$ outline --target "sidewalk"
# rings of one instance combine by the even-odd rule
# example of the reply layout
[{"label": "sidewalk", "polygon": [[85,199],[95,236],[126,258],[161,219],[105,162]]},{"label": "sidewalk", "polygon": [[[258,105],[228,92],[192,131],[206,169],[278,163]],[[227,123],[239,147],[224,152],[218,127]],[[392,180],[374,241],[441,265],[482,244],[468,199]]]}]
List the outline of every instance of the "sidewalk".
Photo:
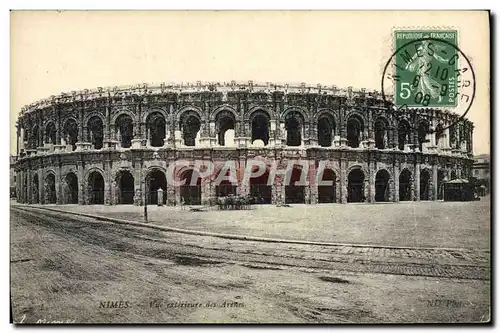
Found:
[{"label": "sidewalk", "polygon": [[[184,211],[177,207],[168,207],[148,206],[148,221],[153,224],[184,229],[250,236],[321,242],[331,242],[361,244],[374,244],[390,246],[460,248],[489,249],[490,227],[490,216],[489,197],[480,201],[470,202],[413,202],[393,204],[340,204],[294,205],[290,207],[278,207],[271,205],[255,205],[253,210],[230,211],[209,210],[202,212],[190,212],[187,206]],[[129,205],[112,206],[44,205],[63,210],[100,215],[139,222],[143,222],[144,207]]]}]

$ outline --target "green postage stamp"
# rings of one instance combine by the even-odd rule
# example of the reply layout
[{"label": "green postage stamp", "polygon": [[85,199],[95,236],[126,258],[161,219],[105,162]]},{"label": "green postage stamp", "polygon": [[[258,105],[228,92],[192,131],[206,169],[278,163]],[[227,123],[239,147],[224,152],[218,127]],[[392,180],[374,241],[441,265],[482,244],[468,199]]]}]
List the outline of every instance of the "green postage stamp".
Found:
[{"label": "green postage stamp", "polygon": [[394,36],[396,57],[395,62],[395,94],[394,101],[397,106],[418,107],[457,107],[457,71],[458,67],[457,30],[394,30]]}]

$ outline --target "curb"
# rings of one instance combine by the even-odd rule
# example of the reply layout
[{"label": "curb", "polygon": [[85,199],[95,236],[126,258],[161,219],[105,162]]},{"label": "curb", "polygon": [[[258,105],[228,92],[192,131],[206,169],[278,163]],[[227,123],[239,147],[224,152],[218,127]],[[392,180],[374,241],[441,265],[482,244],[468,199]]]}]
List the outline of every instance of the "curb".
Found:
[{"label": "curb", "polygon": [[290,244],[311,245],[336,247],[345,246],[359,248],[373,248],[396,249],[423,250],[465,251],[490,252],[490,250],[482,250],[463,248],[444,248],[422,247],[408,247],[387,245],[367,244],[331,243],[332,242],[319,242],[299,240],[292,240],[240,235],[227,234],[203,231],[199,231],[170,227],[155,225],[148,223],[138,222],[84,213],[73,212],[47,207],[36,207],[28,205],[11,205],[12,208],[23,208],[44,210],[96,219],[96,220],[110,222],[118,224],[135,226],[170,232],[202,236],[209,236],[227,239],[273,243]]}]

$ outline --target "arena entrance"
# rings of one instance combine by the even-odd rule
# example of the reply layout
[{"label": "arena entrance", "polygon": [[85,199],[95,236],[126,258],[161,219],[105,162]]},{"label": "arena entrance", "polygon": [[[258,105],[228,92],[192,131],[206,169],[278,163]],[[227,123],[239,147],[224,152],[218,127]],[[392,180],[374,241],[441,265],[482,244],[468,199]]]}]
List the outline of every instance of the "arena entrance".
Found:
[{"label": "arena entrance", "polygon": [[305,203],[305,185],[297,185],[296,182],[300,182],[301,175],[303,171],[301,166],[295,166],[292,168],[290,179],[288,184],[285,184],[285,204],[292,204]]},{"label": "arena entrance", "polygon": [[378,202],[388,202],[389,200],[389,182],[390,176],[387,170],[379,170],[376,175],[375,184],[375,201]]},{"label": "arena entrance", "polygon": [[[198,173],[192,169],[184,171],[181,175],[181,182],[185,179],[185,183],[180,188],[180,192],[181,200],[183,200],[186,205],[201,205],[201,178]],[[191,186],[192,180],[195,185]]]},{"label": "arena entrance", "polygon": [[318,185],[318,203],[336,203],[336,175],[332,169],[325,169],[323,172],[322,179],[320,180],[327,181],[333,181],[332,185]]},{"label": "arena entrance", "polygon": [[65,180],[65,181],[67,185],[68,193],[67,192],[66,202],[70,204],[78,204],[78,183],[77,176],[72,172],[71,172],[66,175]]},{"label": "arena entrance", "polygon": [[34,204],[38,204],[39,202],[39,181],[38,174],[35,174],[33,178],[33,184],[32,197],[32,201]]},{"label": "arena entrance", "polygon": [[361,169],[354,169],[349,173],[348,178],[348,197],[347,202],[364,202],[366,199],[364,193],[364,185],[365,175]]},{"label": "arena entrance", "polygon": [[104,204],[104,181],[103,177],[100,172],[96,171],[93,171],[89,176],[88,182],[89,190],[89,204]]},{"label": "arena entrance", "polygon": [[400,174],[399,179],[399,201],[410,201],[411,199],[411,173],[408,169],[404,169]]},{"label": "arena entrance", "polygon": [[430,179],[431,178],[430,174],[428,170],[422,170],[420,174],[420,200],[422,201],[426,201],[430,199],[429,197]]},{"label": "arena entrance", "polygon": [[439,200],[443,200],[444,196],[443,194],[444,192],[444,186],[445,172],[442,170],[438,170],[437,175],[437,199]]},{"label": "arena entrance", "polygon": [[57,200],[56,194],[55,181],[55,175],[51,173],[52,174],[47,175],[45,182],[45,186],[46,194],[45,192],[46,199],[46,203],[51,204],[55,204]]},{"label": "arena entrance", "polygon": [[118,204],[134,204],[134,178],[130,172],[126,170],[122,170],[118,172],[116,182],[118,186],[119,191],[118,200]]},{"label": "arena entrance", "polygon": [[[237,185],[234,185],[230,180],[226,179],[225,179],[215,186],[215,191],[216,197],[226,197],[232,195],[236,195],[237,191]],[[230,170],[228,169],[225,174],[226,178],[230,176]],[[218,176],[217,174],[216,180],[220,175],[220,172]]]},{"label": "arena entrance", "polygon": [[155,169],[148,173],[146,177],[147,193],[148,193],[147,200],[146,204],[158,204],[158,189],[162,188],[163,192],[163,204],[165,204],[167,200],[167,184],[166,177],[163,171]]},{"label": "arena entrance", "polygon": [[[256,204],[272,204],[272,187],[268,185],[269,173],[267,169],[262,175],[258,177],[254,177],[250,178],[250,194]],[[257,172],[257,168],[251,171],[254,173]]]}]

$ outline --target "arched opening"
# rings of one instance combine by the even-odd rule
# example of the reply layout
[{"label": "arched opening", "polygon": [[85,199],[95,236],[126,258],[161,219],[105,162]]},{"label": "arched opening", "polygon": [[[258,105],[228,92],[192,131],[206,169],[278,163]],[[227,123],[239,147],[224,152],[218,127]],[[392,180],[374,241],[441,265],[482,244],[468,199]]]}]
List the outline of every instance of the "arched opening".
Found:
[{"label": "arched opening", "polygon": [[399,179],[399,201],[409,201],[413,198],[411,196],[412,182],[412,177],[411,173],[408,169],[404,169],[400,174]]},{"label": "arched opening", "polygon": [[336,203],[336,175],[332,169],[324,169],[322,176],[320,180],[327,182],[332,182],[332,185],[324,185],[318,184],[318,203]]},{"label": "arched opening", "polygon": [[430,181],[431,175],[430,177],[430,172],[425,169],[421,171],[420,176],[420,199],[421,201],[425,201],[429,200]]},{"label": "arched opening", "polygon": [[287,114],[285,118],[285,127],[287,136],[286,137],[286,146],[300,146],[302,143],[302,135],[304,119],[300,113],[295,111],[292,111]]},{"label": "arched opening", "polygon": [[444,170],[438,170],[437,175],[437,186],[438,190],[437,197],[438,200],[442,200],[444,197],[444,190],[445,174]]},{"label": "arched opening", "polygon": [[379,118],[375,121],[375,147],[378,149],[385,149],[388,147],[387,136],[387,131],[388,125],[385,119]]},{"label": "arched opening", "polygon": [[56,191],[55,176],[55,175],[51,173],[46,176],[45,185],[45,189],[46,203],[51,204],[55,204],[57,201]]},{"label": "arched opening", "polygon": [[180,192],[181,200],[183,200],[186,205],[201,205],[201,178],[198,172],[191,169],[184,171],[181,175],[181,181],[185,179],[185,183],[180,188]]},{"label": "arched opening", "polygon": [[233,130],[233,136],[234,138],[235,120],[234,115],[230,112],[226,111],[222,111],[217,114],[216,120],[218,144],[221,146],[231,145],[235,143],[233,138],[233,142],[226,142],[226,138],[228,130]]},{"label": "arched opening", "polygon": [[78,180],[76,174],[72,172],[70,172],[66,175],[65,180],[68,190],[66,199],[66,203],[73,204],[78,204]]},{"label": "arched opening", "polygon": [[78,126],[75,120],[73,119],[69,119],[69,120],[65,122],[63,129],[63,137],[66,145],[71,145],[73,151],[76,150],[76,144],[78,141]]},{"label": "arched opening", "polygon": [[375,201],[378,202],[388,202],[389,200],[389,185],[390,175],[388,171],[386,170],[379,170],[376,175],[375,184]]},{"label": "arched opening", "polygon": [[[226,179],[223,180],[215,186],[216,197],[225,197],[233,195],[236,195],[237,191],[237,186],[234,182],[233,184],[229,179],[226,178],[230,176],[230,170],[228,169],[225,173]],[[221,177],[220,174],[221,170],[219,173],[216,178]]]},{"label": "arched opening", "polygon": [[163,191],[163,204],[165,204],[167,200],[167,182],[166,177],[164,172],[158,169],[154,169],[150,171],[146,177],[147,193],[148,193],[147,200],[147,204],[158,204],[158,190],[161,188]]},{"label": "arched opening", "polygon": [[438,148],[442,148],[445,137],[442,125],[440,124],[439,123],[436,127],[435,135],[436,141],[436,145]]},{"label": "arched opening", "polygon": [[364,193],[364,185],[365,175],[361,169],[353,169],[348,176],[348,197],[347,202],[362,202],[366,201]]},{"label": "arched opening", "polygon": [[251,141],[253,145],[255,140],[262,140],[264,143],[264,145],[267,145],[269,141],[269,118],[267,114],[263,112],[258,112],[253,116],[251,124],[252,124],[252,136]]},{"label": "arched opening", "polygon": [[[254,177],[250,178],[250,194],[254,202],[258,204],[272,204],[272,186],[268,185],[269,172],[266,168],[266,171],[262,175],[258,177]],[[254,173],[258,172],[258,167],[254,167],[252,171]]]},{"label": "arched opening", "polygon": [[39,181],[38,174],[36,174],[33,176],[33,180],[32,182],[33,186],[32,195],[32,201],[34,204],[38,204],[39,202]]},{"label": "arched opening", "polygon": [[364,130],[364,126],[363,121],[359,116],[353,115],[348,119],[347,124],[347,142],[348,146],[354,148],[358,148],[360,144],[361,140],[361,135]]},{"label": "arched opening", "polygon": [[130,148],[132,144],[133,134],[133,121],[130,116],[126,114],[122,114],[116,119],[115,124],[116,137],[119,141],[122,148]]},{"label": "arched opening", "polygon": [[[291,175],[289,177],[289,183],[285,183],[285,204],[305,203],[305,185],[300,183],[301,175],[303,171],[301,165],[294,165],[291,171]],[[287,171],[288,174],[290,171]]]},{"label": "arched opening", "polygon": [[39,135],[39,127],[36,125],[35,124],[32,128],[32,130],[30,140],[30,148],[35,149],[40,146]]},{"label": "arched opening", "polygon": [[104,181],[103,177],[99,171],[94,171],[89,175],[88,182],[89,195],[88,200],[89,204],[104,204]]},{"label": "arched opening", "polygon": [[198,137],[200,131],[201,125],[200,119],[195,115],[191,113],[184,117],[183,121],[181,122],[182,126],[182,134],[185,146],[196,146],[196,140]]},{"label": "arched opening", "polygon": [[398,149],[403,151],[405,149],[405,145],[408,143],[409,125],[407,121],[403,120],[399,122],[398,129]]},{"label": "arched opening", "polygon": [[147,136],[149,139],[149,144],[153,147],[161,147],[164,145],[164,141],[166,136],[166,121],[163,115],[157,112],[152,112],[148,117],[146,121],[147,125]]},{"label": "arched opening", "polygon": [[427,134],[429,131],[429,127],[427,122],[423,121],[421,121],[418,126],[417,134],[418,138],[418,142],[419,150],[422,151],[423,149],[423,144],[429,141],[426,139]]},{"label": "arched opening", "polygon": [[50,144],[56,144],[56,128],[54,123],[52,122],[51,122],[46,125],[46,131],[45,135],[46,139],[45,138],[45,143]]},{"label": "arched opening", "polygon": [[103,123],[101,119],[101,118],[95,116],[89,119],[87,127],[88,133],[87,133],[89,141],[91,142],[95,150],[96,149],[101,149],[103,146]]},{"label": "arched opening", "polygon": [[450,180],[454,180],[457,179],[457,174],[455,170],[451,170],[450,175]]},{"label": "arched opening", "polygon": [[134,178],[130,171],[124,170],[118,171],[116,182],[119,191],[118,200],[118,204],[134,204]]},{"label": "arched opening", "polygon": [[335,126],[333,118],[331,116],[323,115],[318,120],[317,128],[318,144],[322,147],[328,147],[332,146],[332,142],[335,134]]}]

